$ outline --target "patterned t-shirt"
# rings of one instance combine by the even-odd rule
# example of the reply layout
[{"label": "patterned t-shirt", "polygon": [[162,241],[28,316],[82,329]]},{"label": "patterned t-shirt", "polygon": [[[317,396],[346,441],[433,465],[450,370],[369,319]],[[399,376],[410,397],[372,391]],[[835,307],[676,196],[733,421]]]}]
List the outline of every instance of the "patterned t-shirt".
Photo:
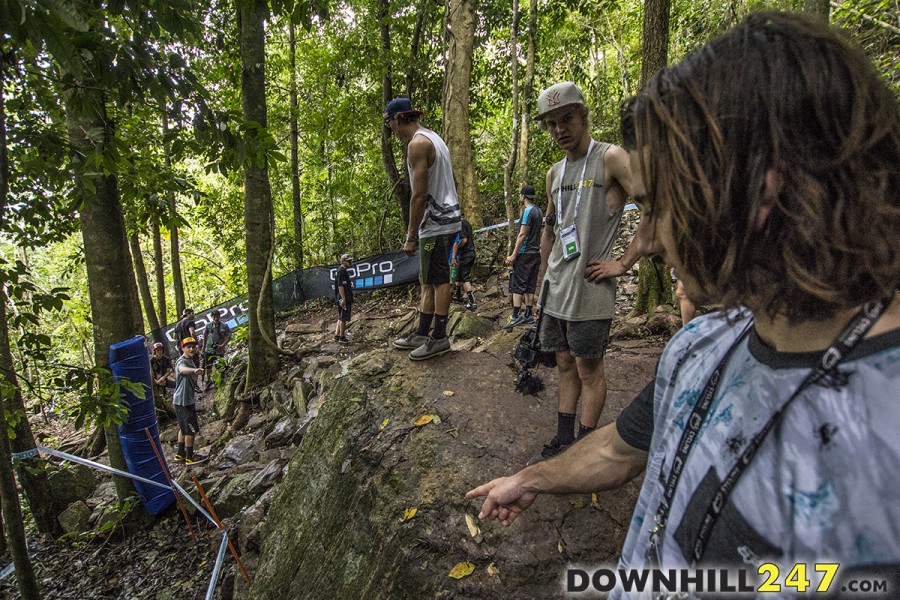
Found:
[{"label": "patterned t-shirt", "polygon": [[[844,567],[900,561],[900,385],[900,329],[863,340],[839,368],[847,377],[807,388],[790,406],[772,430],[735,487],[710,536],[702,566],[735,566],[755,571],[760,563],[836,562]],[[797,388],[817,362],[822,352],[784,354],[767,347],[753,330],[739,342],[724,371],[709,412],[687,460],[674,496],[660,558],[663,568],[687,568],[696,534],[716,490],[756,433]],[[709,315],[692,320],[672,340],[662,356],[656,378],[654,401],[654,429],[645,478],[622,553],[620,568],[645,568],[651,527],[687,420],[711,373],[751,319],[748,311],[731,311],[724,315]],[[615,591],[610,598],[643,597]],[[763,594],[767,598],[783,597],[777,594]]]}]

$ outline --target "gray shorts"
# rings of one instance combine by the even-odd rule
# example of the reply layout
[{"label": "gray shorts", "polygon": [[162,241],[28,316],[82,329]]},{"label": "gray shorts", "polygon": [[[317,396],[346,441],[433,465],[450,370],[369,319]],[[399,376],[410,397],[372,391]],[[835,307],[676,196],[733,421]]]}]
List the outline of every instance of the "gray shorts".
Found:
[{"label": "gray shorts", "polygon": [[573,357],[592,359],[597,358],[602,358],[608,345],[611,319],[582,321],[570,321],[559,319],[546,313],[542,318],[540,334],[541,348],[546,351],[559,352],[568,350]]}]

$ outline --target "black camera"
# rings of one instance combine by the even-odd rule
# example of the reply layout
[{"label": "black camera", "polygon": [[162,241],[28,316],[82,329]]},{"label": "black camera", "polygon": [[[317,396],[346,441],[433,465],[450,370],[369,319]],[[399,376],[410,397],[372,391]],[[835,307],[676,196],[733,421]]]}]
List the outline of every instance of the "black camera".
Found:
[{"label": "black camera", "polygon": [[555,226],[556,221],[556,217],[555,213],[551,213],[546,216],[544,220],[547,225],[551,227]]}]

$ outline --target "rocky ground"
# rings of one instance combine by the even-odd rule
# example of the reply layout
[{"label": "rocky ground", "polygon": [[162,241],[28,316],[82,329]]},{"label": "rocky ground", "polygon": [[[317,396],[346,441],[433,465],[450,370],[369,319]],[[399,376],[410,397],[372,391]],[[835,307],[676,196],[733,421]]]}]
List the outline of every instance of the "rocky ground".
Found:
[{"label": "rocky ground", "polygon": [[[235,402],[234,391],[238,382],[222,382],[220,390],[204,393],[199,404],[202,431],[197,447],[211,455],[209,463],[188,467],[171,462],[177,426],[170,420],[160,421],[162,445],[175,479],[196,497],[194,478],[202,485],[241,553],[258,553],[260,545],[260,526],[291,457],[326,396],[317,387],[317,373],[325,369],[339,369],[361,353],[387,347],[395,329],[412,323],[415,316],[414,288],[361,294],[349,332],[352,344],[340,345],[332,342],[333,306],[311,302],[279,318],[279,341],[286,347],[305,349],[303,361],[285,361],[277,382],[247,402]],[[222,535],[194,511],[189,511],[190,528],[179,511],[172,507],[155,519],[117,520],[110,506],[115,494],[107,475],[78,473],[65,475],[80,480],[87,491],[74,502],[68,526],[74,531],[62,540],[52,540],[29,531],[29,545],[44,598],[150,598],[158,600],[205,597]],[[652,318],[625,322],[636,286],[635,276],[620,277],[616,327],[607,360],[611,397],[603,418],[610,421],[652,372],[662,345],[678,323],[673,311],[663,311]],[[509,313],[501,239],[481,239],[475,292],[480,306],[473,314],[455,306],[449,323],[457,353],[489,352],[513,367],[508,352],[516,335],[500,331]],[[33,423],[40,437],[60,442],[74,435],[51,414]],[[214,597],[232,597],[238,575],[229,555]],[[544,370],[548,391],[537,399],[549,424],[555,404],[555,374]],[[489,386],[512,386],[515,370],[480,373],[478,383]],[[465,391],[468,381],[450,369],[429,385]],[[535,430],[534,412],[506,415],[514,429]],[[0,581],[0,597],[15,598],[14,575]],[[239,366],[241,350],[237,348],[232,363]],[[69,491],[80,487],[72,482],[63,484]],[[621,496],[624,504],[634,488]],[[611,548],[622,544],[615,538]],[[624,236],[616,252],[622,251]]]}]

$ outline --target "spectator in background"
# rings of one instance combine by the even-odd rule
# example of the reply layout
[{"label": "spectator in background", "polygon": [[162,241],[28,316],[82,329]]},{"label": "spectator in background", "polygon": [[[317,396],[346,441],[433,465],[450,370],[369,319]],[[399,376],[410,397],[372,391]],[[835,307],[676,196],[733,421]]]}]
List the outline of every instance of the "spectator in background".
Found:
[{"label": "spectator in background", "polygon": [[196,411],[196,402],[195,391],[197,387],[197,376],[203,372],[202,368],[196,366],[195,361],[199,351],[198,342],[192,337],[188,337],[182,340],[182,348],[183,354],[176,362],[175,367],[176,379],[173,400],[177,419],[179,424],[178,447],[175,457],[175,461],[190,465],[205,462],[208,457],[204,455],[194,453],[194,445],[195,437],[199,432],[199,426]]},{"label": "spectator in background", "polygon": [[456,267],[456,275],[454,279],[455,288],[453,301],[463,303],[462,291],[466,292],[465,308],[474,311],[477,307],[474,297],[473,288],[470,282],[470,273],[476,259],[476,251],[472,226],[464,217],[461,222],[461,231],[456,237],[451,257],[451,267]]},{"label": "spectator in background", "polygon": [[221,322],[219,311],[215,310],[210,315],[211,321],[206,325],[203,336],[205,350],[204,367],[205,374],[204,378],[205,384],[202,389],[209,389],[212,383],[211,378],[211,374],[214,363],[218,361],[220,357],[224,355],[226,347],[231,338],[231,331],[229,327],[226,323]]},{"label": "spectator in background", "polygon": [[[522,324],[530,324],[535,321],[532,312],[536,300],[535,295],[541,259],[540,244],[543,221],[543,215],[539,207],[534,204],[535,188],[531,185],[524,185],[520,193],[520,199],[524,207],[520,221],[520,225],[513,252],[506,258],[505,263],[513,267],[509,284],[509,288],[512,295],[513,310],[508,326],[513,327]],[[524,299],[525,315],[520,314]]]},{"label": "spectator in background", "polygon": [[173,372],[172,359],[165,355],[165,346],[161,343],[157,342],[152,345],[152,353],[150,358],[151,372],[152,378],[154,383],[153,386],[154,395],[157,400],[165,400],[166,397],[168,378]]},{"label": "spectator in background", "polygon": [[196,326],[194,318],[195,314],[192,308],[185,308],[182,313],[182,318],[175,324],[174,333],[177,347],[181,352],[182,341],[188,337],[192,338],[196,338]]},{"label": "spectator in background", "polygon": [[346,329],[347,325],[351,319],[351,314],[353,299],[353,293],[352,282],[348,270],[352,265],[353,257],[346,253],[341,256],[341,261],[335,276],[335,288],[336,298],[338,305],[338,318],[335,327],[335,333],[334,337],[335,341],[345,344],[351,342],[346,336]]}]

